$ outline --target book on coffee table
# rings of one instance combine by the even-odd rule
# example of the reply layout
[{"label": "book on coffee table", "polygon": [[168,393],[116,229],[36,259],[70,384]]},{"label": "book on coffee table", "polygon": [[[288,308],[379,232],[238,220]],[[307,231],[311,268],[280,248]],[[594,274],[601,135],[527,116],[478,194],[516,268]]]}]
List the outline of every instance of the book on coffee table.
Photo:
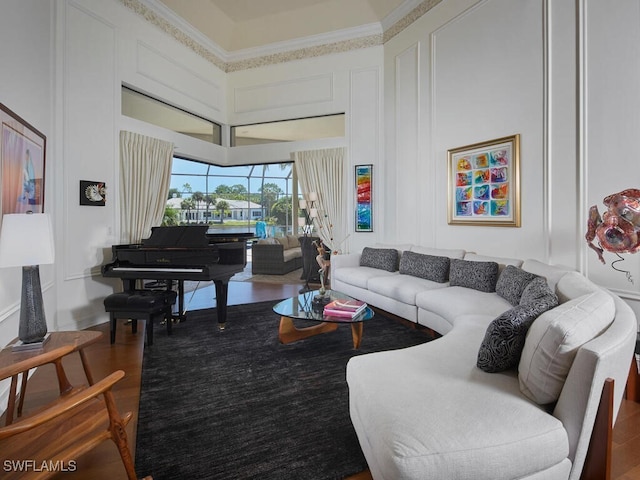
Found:
[{"label": "book on coffee table", "polygon": [[324,315],[347,318],[353,318],[357,316],[365,310],[368,305],[364,302],[359,300],[351,299],[347,300],[343,299],[335,299],[324,307]]}]

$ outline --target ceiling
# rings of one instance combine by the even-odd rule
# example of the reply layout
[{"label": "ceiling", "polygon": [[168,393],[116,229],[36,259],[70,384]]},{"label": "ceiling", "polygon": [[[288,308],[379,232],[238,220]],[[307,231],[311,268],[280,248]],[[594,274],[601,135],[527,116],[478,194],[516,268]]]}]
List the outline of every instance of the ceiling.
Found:
[{"label": "ceiling", "polygon": [[406,0],[159,0],[168,8],[228,52],[260,47],[266,45],[286,41],[379,23]]}]

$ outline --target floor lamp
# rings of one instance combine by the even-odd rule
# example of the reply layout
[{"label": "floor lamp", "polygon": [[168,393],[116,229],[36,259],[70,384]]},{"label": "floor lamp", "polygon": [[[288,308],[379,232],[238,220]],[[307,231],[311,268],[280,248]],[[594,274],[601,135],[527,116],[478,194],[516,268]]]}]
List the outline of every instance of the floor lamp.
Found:
[{"label": "floor lamp", "polygon": [[4,214],[2,220],[2,228],[0,232],[0,267],[22,267],[22,291],[19,330],[19,338],[23,346],[34,348],[45,341],[47,326],[45,317],[39,271],[39,264],[50,264],[54,262],[54,250],[53,233],[49,214],[37,214],[29,212],[25,214]]},{"label": "floor lamp", "polygon": [[299,224],[302,228],[304,236],[303,244],[301,246],[303,258],[303,270],[306,270],[305,281],[305,285],[300,289],[299,293],[305,293],[311,290],[309,283],[313,268],[311,262],[304,253],[311,247],[309,244],[310,240],[309,236],[313,233],[313,224],[314,220],[318,215],[316,204],[318,197],[316,192],[311,192],[306,195],[306,197],[300,200],[299,205],[305,214],[304,218],[299,218]]}]

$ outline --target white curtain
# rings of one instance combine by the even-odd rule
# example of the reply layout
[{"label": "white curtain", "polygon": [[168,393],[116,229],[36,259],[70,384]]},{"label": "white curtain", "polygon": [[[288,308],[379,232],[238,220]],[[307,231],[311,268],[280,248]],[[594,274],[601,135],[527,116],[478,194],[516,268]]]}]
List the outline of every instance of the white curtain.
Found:
[{"label": "white curtain", "polygon": [[173,143],[126,131],[120,131],[120,206],[121,230],[120,239],[122,243],[137,243],[150,235],[151,227],[161,225],[166,204],[170,182],[173,154]]},{"label": "white curtain", "polygon": [[347,217],[345,209],[345,180],[346,175],[345,154],[345,147],[294,152],[290,155],[294,161],[298,180],[304,197],[311,192],[316,192],[318,196],[318,216],[315,220],[317,234],[332,251],[338,252],[346,250],[347,232]]}]

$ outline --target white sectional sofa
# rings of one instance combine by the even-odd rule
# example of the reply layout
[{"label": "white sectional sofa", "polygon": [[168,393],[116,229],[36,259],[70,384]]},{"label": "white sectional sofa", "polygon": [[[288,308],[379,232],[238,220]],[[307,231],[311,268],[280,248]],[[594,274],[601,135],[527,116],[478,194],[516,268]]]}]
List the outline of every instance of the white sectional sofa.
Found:
[{"label": "white sectional sofa", "polygon": [[[614,420],[624,392],[638,327],[634,313],[622,299],[599,287],[578,273],[537,261],[487,257],[459,250],[430,249],[413,245],[377,245],[357,254],[332,256],[332,288],[442,334],[440,338],[415,347],[354,357],[349,361],[346,374],[350,395],[350,415],[374,480],[425,479],[446,480],[553,479],[580,479],[605,379],[614,378]],[[393,251],[397,251],[396,268],[389,268]],[[512,368],[503,368],[506,356]]]}]

